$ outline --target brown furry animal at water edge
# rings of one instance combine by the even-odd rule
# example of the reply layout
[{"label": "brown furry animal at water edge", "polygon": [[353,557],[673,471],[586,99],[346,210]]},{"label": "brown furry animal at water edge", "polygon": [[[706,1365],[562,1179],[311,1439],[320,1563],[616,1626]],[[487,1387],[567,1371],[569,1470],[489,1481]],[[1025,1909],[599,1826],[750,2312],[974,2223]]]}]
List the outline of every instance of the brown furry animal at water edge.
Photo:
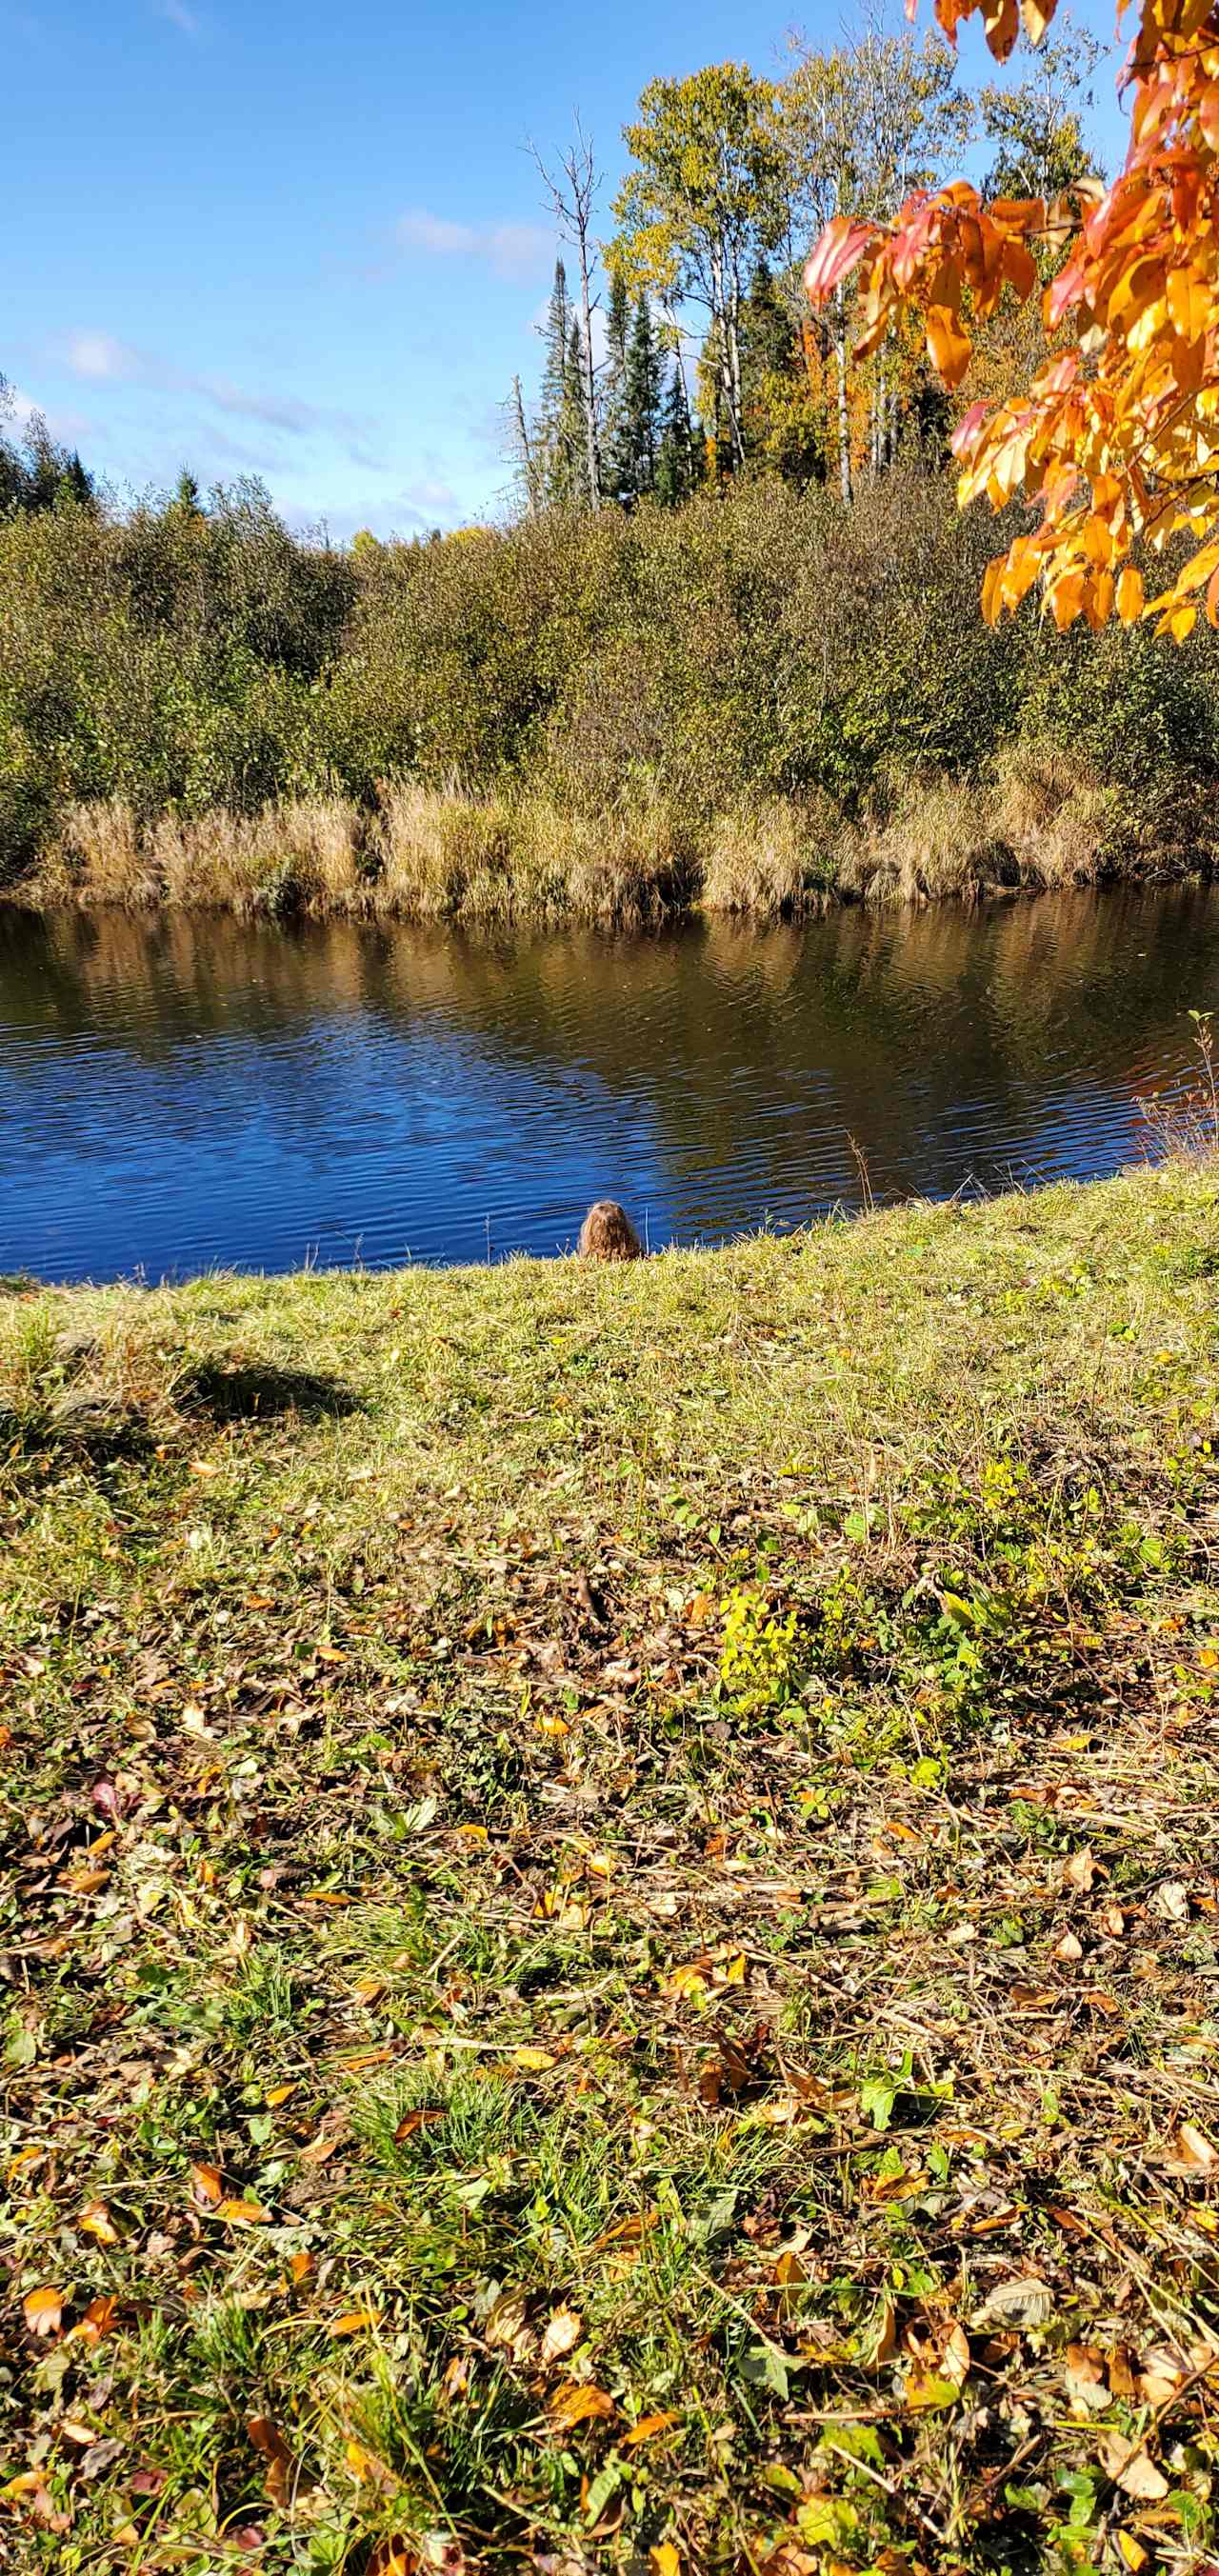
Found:
[{"label": "brown furry animal at water edge", "polygon": [[643,1248],[636,1230],[620,1205],[606,1198],[595,1203],[590,1207],[581,1227],[577,1249],[579,1256],[601,1260],[629,1260],[643,1257]]}]

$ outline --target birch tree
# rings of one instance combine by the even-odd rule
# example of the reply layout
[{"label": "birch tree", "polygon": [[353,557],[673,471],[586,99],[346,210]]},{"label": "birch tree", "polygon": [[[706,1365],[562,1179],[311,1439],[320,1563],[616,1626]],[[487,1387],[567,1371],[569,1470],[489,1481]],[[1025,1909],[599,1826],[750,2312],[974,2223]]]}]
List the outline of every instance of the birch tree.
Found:
[{"label": "birch tree", "polygon": [[738,64],[725,62],[681,79],[654,79],[641,94],[638,118],[623,129],[633,163],[612,206],[618,229],[611,251],[634,295],[651,294],[665,307],[692,303],[707,313],[717,392],[734,465],[743,463],[740,324],[745,287],[758,258],[774,247],[783,234],[786,215],[774,118],[775,87]]},{"label": "birch tree", "polygon": [[[872,20],[855,43],[819,53],[797,43],[795,65],[777,92],[777,129],[783,156],[793,250],[834,221],[888,220],[915,186],[930,185],[945,153],[966,141],[972,117],[971,105],[957,87],[955,57],[943,38],[929,36],[920,44],[909,34],[894,35]],[[852,501],[852,475],[848,379],[851,326],[846,285],[840,280],[826,309],[835,370],[838,481],[843,502]],[[877,371],[870,446],[874,467],[890,463],[896,438],[896,392],[883,365]]]}]

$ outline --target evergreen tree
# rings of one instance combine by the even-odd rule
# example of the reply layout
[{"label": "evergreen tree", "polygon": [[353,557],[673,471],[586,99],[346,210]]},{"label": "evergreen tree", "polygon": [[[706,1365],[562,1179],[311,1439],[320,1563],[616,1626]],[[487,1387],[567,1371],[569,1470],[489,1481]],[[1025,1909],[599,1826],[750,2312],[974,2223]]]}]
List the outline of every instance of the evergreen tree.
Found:
[{"label": "evergreen tree", "polygon": [[579,321],[568,294],[562,259],[556,262],[555,276],[544,334],[545,356],[540,412],[532,444],[535,475],[540,497],[551,504],[570,506],[588,502],[589,494],[586,354]]},{"label": "evergreen tree", "polygon": [[602,376],[600,429],[603,491],[608,498],[622,500],[627,442],[625,428],[625,398],[630,309],[625,273],[616,268],[611,273],[606,318],[606,358]]},{"label": "evergreen tree", "polygon": [[569,463],[568,446],[568,407],[569,349],[573,314],[567,290],[565,266],[561,258],[557,260],[544,334],[545,358],[535,444],[540,463],[539,479],[544,497],[550,501],[566,500]]},{"label": "evergreen tree", "polygon": [[665,507],[677,507],[691,495],[698,477],[698,461],[683,372],[676,358],[672,364],[667,388],[662,403],[654,489],[657,500]]},{"label": "evergreen tree", "polygon": [[563,419],[564,475],[565,489],[561,497],[586,508],[591,500],[587,427],[587,373],[583,335],[579,319],[573,314],[569,335]]},{"label": "evergreen tree", "polygon": [[654,488],[661,432],[662,366],[648,300],[642,296],[637,307],[626,348],[620,436],[614,461],[617,496],[627,504],[650,493]]},{"label": "evergreen tree", "polygon": [[12,413],[12,399],[4,379],[0,377],[0,514],[39,513],[74,504],[95,513],[98,506],[95,483],[76,451],[57,445],[41,415],[36,413],[29,418],[19,450],[3,433],[2,416]]}]

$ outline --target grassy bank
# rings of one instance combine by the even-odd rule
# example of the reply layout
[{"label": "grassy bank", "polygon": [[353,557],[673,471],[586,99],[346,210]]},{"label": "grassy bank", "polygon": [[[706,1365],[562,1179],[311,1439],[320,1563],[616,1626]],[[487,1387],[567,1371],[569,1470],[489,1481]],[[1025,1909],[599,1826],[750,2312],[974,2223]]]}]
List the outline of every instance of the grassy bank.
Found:
[{"label": "grassy bank", "polygon": [[849,513],[824,488],[798,492],[759,476],[671,511],[551,512],[514,526],[347,553],[293,539],[254,490],[216,495],[207,514],[172,503],[109,519],[72,506],[0,525],[0,880],[18,900],[222,905],[528,923],[642,924],[696,904],[768,919],[843,896],[931,896],[1214,864],[1219,777],[1219,698],[1207,634],[1178,652],[1141,631],[1060,637],[1030,616],[992,634],[980,619],[979,590],[994,523],[958,514],[947,478],[905,469],[863,487]]},{"label": "grassy bank", "polygon": [[386,788],[372,810],[336,797],[273,802],[247,818],[222,809],[195,819],[167,816],[142,823],[122,801],[71,807],[41,860],[10,889],[11,900],[28,908],[93,907],[221,909],[242,918],[297,917],[447,922],[490,929],[573,925],[639,930],[695,911],[767,922],[807,917],[834,902],[918,902],[1212,872],[1219,863],[1219,838],[1209,797],[1168,804],[1142,833],[1124,828],[1119,793],[1065,753],[1024,748],[1003,759],[994,778],[963,787],[938,780],[909,786],[883,820],[852,821],[823,798],[746,804],[697,826],[654,797],[591,820],[529,789],[477,797],[410,784]]},{"label": "grassy bank", "polygon": [[168,1293],[7,1291],[0,1298],[0,1669],[4,1670],[5,2359],[0,2371],[0,2547],[19,2567],[407,2571],[423,2567],[800,2571],[1196,2567],[1215,2546],[1219,2426],[1219,1827],[1219,1469],[1214,1451],[1219,1180],[1213,1161],[973,1208],[920,1208],[609,1272],[561,1262],[462,1273],[207,1280]]}]

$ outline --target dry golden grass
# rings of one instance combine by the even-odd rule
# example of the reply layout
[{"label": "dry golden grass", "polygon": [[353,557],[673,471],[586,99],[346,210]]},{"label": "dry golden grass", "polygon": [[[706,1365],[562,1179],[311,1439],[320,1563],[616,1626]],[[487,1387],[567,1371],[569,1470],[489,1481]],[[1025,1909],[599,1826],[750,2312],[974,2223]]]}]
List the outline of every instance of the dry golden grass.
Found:
[{"label": "dry golden grass", "polygon": [[[909,903],[1084,884],[1112,871],[1117,834],[1116,792],[1061,751],[1024,745],[1009,751],[991,780],[970,784],[933,777],[906,787],[884,818],[850,822],[824,797],[759,800],[700,825],[651,794],[596,815],[571,811],[539,789],[471,795],[455,783],[437,790],[406,779],[386,783],[373,813],[337,796],[280,801],[244,817],[221,807],[197,819],[167,814],[143,824],[120,799],[71,807],[42,863],[12,894],[24,904],[222,909],[238,915],[393,918],[503,929],[576,924],[608,930],[642,929],[693,909],[766,921],[800,918],[834,900]],[[1189,838],[1160,856],[1177,874],[1191,863]],[[1131,868],[1156,855],[1141,849],[1130,854]]]},{"label": "dry golden grass", "polygon": [[1093,774],[1074,765],[1059,750],[1017,745],[1005,756],[993,781],[975,784],[933,779],[908,786],[885,823],[858,831],[842,848],[837,880],[840,891],[872,903],[908,903],[956,897],[974,900],[1001,889],[1043,890],[1092,882],[1105,872],[1105,852],[1114,817],[1114,795]]},{"label": "dry golden grass", "polygon": [[823,908],[834,887],[843,825],[828,800],[799,805],[771,799],[719,818],[706,842],[701,901],[706,912],[743,915],[763,921],[797,917]]}]

